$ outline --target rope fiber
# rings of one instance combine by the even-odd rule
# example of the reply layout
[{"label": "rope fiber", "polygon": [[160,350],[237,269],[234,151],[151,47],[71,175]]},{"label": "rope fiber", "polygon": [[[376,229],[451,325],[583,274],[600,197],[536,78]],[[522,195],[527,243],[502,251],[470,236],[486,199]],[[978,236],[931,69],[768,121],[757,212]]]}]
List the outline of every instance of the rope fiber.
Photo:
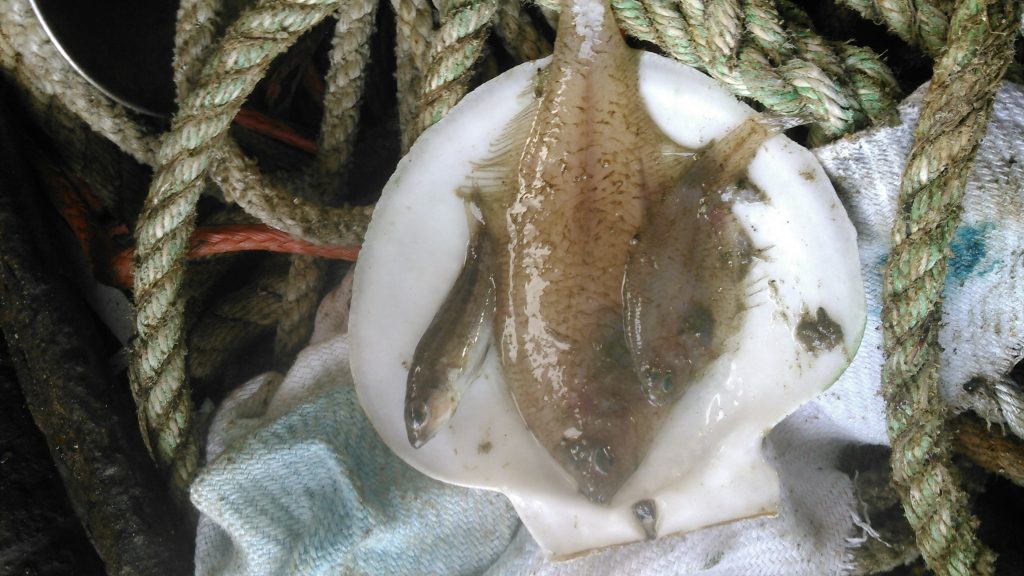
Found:
[{"label": "rope fiber", "polygon": [[183,497],[198,464],[198,450],[191,426],[191,399],[186,377],[184,337],[184,300],[181,293],[185,256],[195,223],[196,205],[217,144],[224,137],[232,119],[273,60],[305,32],[325,18],[337,5],[337,0],[307,0],[303,2],[264,0],[243,14],[230,27],[202,71],[195,89],[184,99],[157,154],[157,167],[143,211],[136,226],[136,247],[134,287],[137,338],[131,352],[129,377],[145,442],[160,466],[169,469],[172,489]]},{"label": "rope fiber", "polygon": [[1019,16],[1018,2],[995,0],[962,0],[951,18],[949,44],[939,59],[914,134],[914,142],[902,178],[892,239],[893,244],[884,277],[882,317],[885,361],[882,374],[888,430],[892,446],[893,483],[900,494],[907,517],[916,534],[918,546],[929,567],[939,575],[991,575],[994,569],[994,554],[976,538],[977,520],[972,514],[951,458],[951,436],[945,424],[948,410],[939,393],[939,331],[942,320],[941,293],[945,280],[950,240],[960,221],[964,191],[978,145],[990,117],[995,91],[1013,57]]}]

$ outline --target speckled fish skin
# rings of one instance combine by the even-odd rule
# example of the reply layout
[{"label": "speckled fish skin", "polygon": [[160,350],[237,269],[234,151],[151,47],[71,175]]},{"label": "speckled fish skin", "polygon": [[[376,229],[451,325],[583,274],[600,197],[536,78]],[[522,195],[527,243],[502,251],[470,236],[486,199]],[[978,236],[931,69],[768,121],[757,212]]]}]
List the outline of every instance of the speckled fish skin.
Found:
[{"label": "speckled fish skin", "polygon": [[500,340],[504,378],[525,421],[534,436],[576,481],[581,493],[595,502],[609,501],[642,461],[667,411],[646,401],[631,363],[623,329],[622,280],[631,240],[641,225],[650,199],[661,196],[688,164],[667,150],[679,151],[649,118],[638,90],[638,52],[626,47],[605,0],[564,1],[554,56],[544,77],[538,108],[519,161],[514,193],[492,235],[502,242],[497,250],[496,281],[498,300],[494,331]]},{"label": "speckled fish skin", "polygon": [[654,204],[635,240],[634,249],[627,265],[623,285],[627,339],[635,368],[648,401],[659,406],[672,406],[713,361],[725,352],[729,341],[741,326],[749,284],[746,278],[756,253],[745,230],[733,214],[725,193],[742,179],[758,148],[774,131],[752,117],[701,153],[694,166],[664,198]]},{"label": "speckled fish skin", "polygon": [[465,265],[452,288],[416,347],[407,380],[405,410],[406,431],[411,445],[418,449],[433,437],[455,412],[461,394],[474,378],[490,344],[495,306],[495,290],[491,265],[493,260],[488,239],[477,226],[472,225]]}]

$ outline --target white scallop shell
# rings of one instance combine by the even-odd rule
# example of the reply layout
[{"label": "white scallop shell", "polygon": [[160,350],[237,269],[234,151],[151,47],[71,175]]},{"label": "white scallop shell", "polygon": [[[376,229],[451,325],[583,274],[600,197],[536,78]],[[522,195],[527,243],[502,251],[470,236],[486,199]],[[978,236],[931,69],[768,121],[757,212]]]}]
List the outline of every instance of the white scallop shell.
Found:
[{"label": "white scallop shell", "polygon": [[[632,513],[633,502],[653,498],[659,513],[657,533],[663,535],[775,512],[779,501],[778,474],[762,460],[762,439],[770,428],[836,379],[856,352],[863,330],[865,310],[854,229],[817,160],[806,150],[780,135],[764,143],[750,167],[749,178],[768,195],[768,203],[736,203],[734,209],[757,248],[771,247],[751,271],[750,306],[740,333],[738,353],[721,357],[675,406],[644,462],[608,505],[597,505],[578,493],[573,482],[526,428],[502,380],[497,355],[493,347],[478,380],[466,391],[452,420],[431,441],[417,451],[408,444],[402,412],[407,372],[416,344],[450,289],[463,263],[469,233],[462,201],[455,194],[507,124],[533,94],[527,87],[547,60],[520,65],[469,94],[443,121],[423,134],[392,176],[375,211],[357,267],[350,323],[352,368],[361,404],[381,437],[404,460],[427,475],[448,482],[506,493],[541,548],[551,557],[566,557],[592,549],[644,539],[644,532]],[[752,111],[703,74],[659,56],[645,53],[640,62],[641,93],[653,118],[671,138],[687,147],[703,146],[740,123]],[[830,351],[811,353],[795,337],[798,318],[821,307],[843,328],[843,344]]]}]

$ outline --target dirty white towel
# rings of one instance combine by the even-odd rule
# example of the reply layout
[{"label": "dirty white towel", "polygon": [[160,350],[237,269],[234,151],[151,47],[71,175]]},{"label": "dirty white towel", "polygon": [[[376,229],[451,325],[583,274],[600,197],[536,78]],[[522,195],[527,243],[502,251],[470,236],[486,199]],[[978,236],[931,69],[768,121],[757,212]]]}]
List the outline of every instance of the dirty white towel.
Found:
[{"label": "dirty white towel", "polygon": [[[620,547],[567,562],[547,563],[527,532],[520,528],[508,545],[516,523],[501,496],[441,486],[405,468],[367,435],[368,425],[355,416],[340,324],[318,326],[318,338],[301,356],[265,409],[254,393],[267,378],[245,384],[217,415],[211,440],[212,461],[193,486],[192,500],[203,513],[197,544],[197,569],[200,574],[303,574],[326,573],[392,574],[583,575],[818,575],[842,573],[851,566],[850,547],[864,535],[850,477],[836,469],[837,454],[847,445],[887,443],[879,384],[881,346],[879,293],[901,169],[910,145],[922,94],[920,90],[900,106],[902,126],[866,131],[815,151],[840,193],[857,228],[868,301],[868,323],[860,353],[838,383],[777,426],[765,441],[766,455],[779,472],[783,491],[778,517],[751,519],[651,542]],[[962,385],[974,376],[995,379],[1007,373],[1020,354],[1024,325],[1024,284],[1018,280],[1024,260],[1024,194],[1021,189],[1024,148],[1024,90],[1006,83],[998,95],[993,118],[968,189],[964,222],[954,241],[941,341],[945,349],[942,370],[945,397],[958,409],[974,408],[997,420],[989,394],[965,392]],[[385,487],[386,499],[321,499],[322,484],[356,485],[361,481]],[[344,416],[312,426],[308,419],[324,418],[323,399],[329,397],[332,410],[345,410]],[[364,469],[369,461],[380,468]]]},{"label": "dirty white towel", "polygon": [[197,530],[196,574],[285,576],[290,575],[479,574],[502,552],[517,528],[519,520],[501,495],[465,490],[428,479],[395,457],[378,437],[358,406],[348,367],[346,302],[351,283],[344,283],[321,303],[313,339],[283,379],[278,375],[266,374],[245,384],[221,405],[212,425],[208,445],[209,463],[191,487],[191,499],[202,513]]}]

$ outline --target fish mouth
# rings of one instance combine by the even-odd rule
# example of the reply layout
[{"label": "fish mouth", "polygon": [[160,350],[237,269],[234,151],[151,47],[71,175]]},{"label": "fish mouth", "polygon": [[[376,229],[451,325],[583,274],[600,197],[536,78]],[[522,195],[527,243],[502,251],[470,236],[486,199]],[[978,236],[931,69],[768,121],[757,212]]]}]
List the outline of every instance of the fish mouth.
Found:
[{"label": "fish mouth", "polygon": [[615,447],[608,440],[582,437],[563,440],[559,451],[564,462],[563,466],[576,480],[579,492],[592,502],[600,504],[608,503],[631,475],[634,467],[630,466],[618,454],[624,450]]},{"label": "fish mouth", "polygon": [[405,409],[405,418],[407,435],[410,445],[414,448],[419,449],[434,437],[448,419],[439,417],[436,411],[432,409],[430,402],[422,403],[410,402]]}]

